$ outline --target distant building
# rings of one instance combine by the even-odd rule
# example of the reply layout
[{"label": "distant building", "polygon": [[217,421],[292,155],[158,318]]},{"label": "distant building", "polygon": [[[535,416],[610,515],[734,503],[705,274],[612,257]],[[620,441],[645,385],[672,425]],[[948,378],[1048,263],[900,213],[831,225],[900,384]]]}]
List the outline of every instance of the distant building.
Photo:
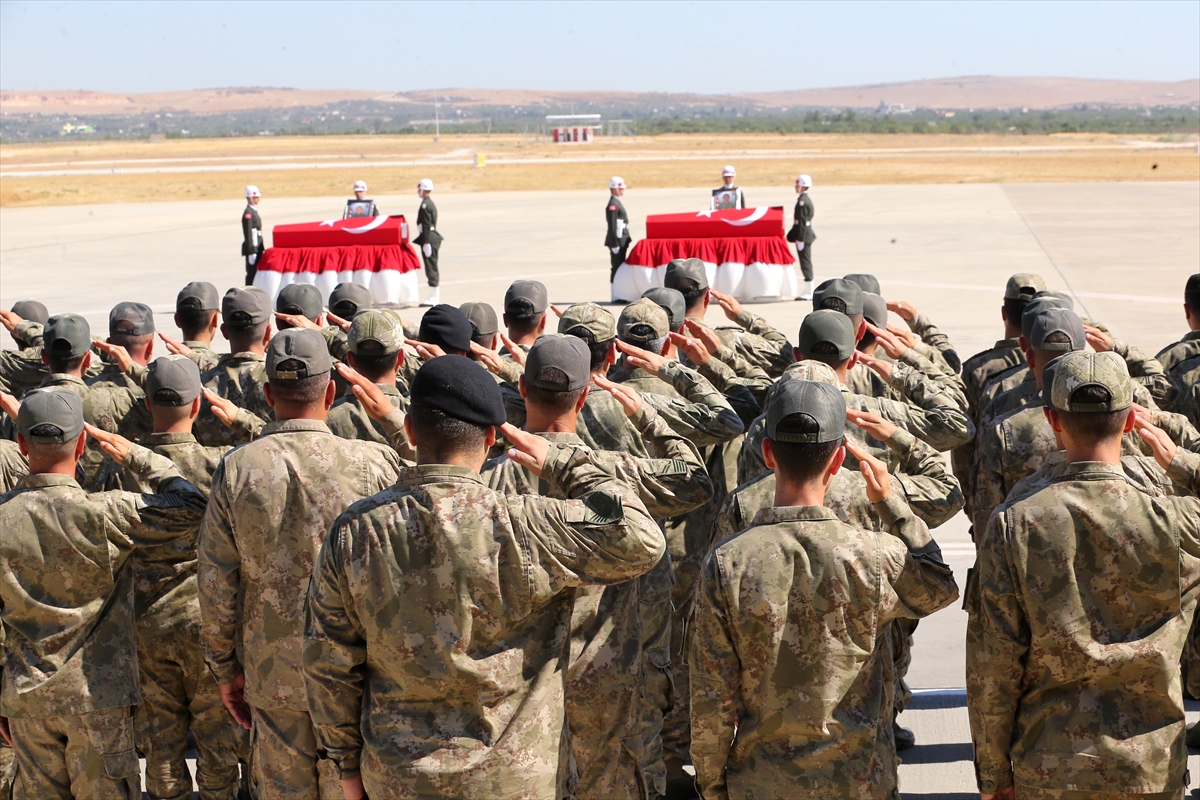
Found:
[{"label": "distant building", "polygon": [[881,100],[880,105],[876,108],[874,113],[879,116],[905,115],[914,113],[915,109],[907,108],[902,104],[890,104],[885,101]]}]

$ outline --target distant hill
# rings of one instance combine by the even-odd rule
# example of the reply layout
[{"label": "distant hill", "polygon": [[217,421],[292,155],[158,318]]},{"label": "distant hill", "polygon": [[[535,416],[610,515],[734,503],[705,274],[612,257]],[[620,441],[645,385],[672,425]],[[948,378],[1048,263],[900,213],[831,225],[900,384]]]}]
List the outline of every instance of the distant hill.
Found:
[{"label": "distant hill", "polygon": [[1020,78],[976,76],[845,87],[720,95],[602,91],[576,92],[505,89],[441,89],[394,93],[357,90],[313,90],[278,88],[228,88],[140,94],[124,94],[83,91],[0,91],[0,111],[6,114],[37,115],[134,115],[169,112],[184,112],[199,115],[266,109],[313,107],[348,101],[372,101],[396,104],[429,105],[438,100],[462,108],[508,106],[516,108],[622,106],[705,108],[736,106],[770,109],[805,107],[828,108],[874,108],[881,105],[942,109],[1063,109],[1085,105],[1102,107],[1193,106],[1200,104],[1200,78],[1175,82],[1132,81],[1042,77]]}]

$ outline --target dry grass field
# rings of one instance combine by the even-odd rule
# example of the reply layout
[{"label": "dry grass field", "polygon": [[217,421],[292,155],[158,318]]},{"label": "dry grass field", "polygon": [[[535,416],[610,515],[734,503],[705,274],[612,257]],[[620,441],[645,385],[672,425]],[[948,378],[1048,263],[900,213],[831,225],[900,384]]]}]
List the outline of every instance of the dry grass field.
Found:
[{"label": "dry grass field", "polygon": [[[823,185],[884,184],[1170,181],[1200,181],[1200,162],[1195,137],[1140,140],[1102,134],[1023,135],[658,135],[561,145],[518,135],[448,135],[435,142],[427,135],[382,136],[268,137],[160,141],[74,141],[0,146],[0,207],[211,199],[240,196],[246,183],[256,183],[267,197],[295,197],[345,194],[353,180],[363,177],[379,195],[406,192],[422,177],[431,177],[442,192],[603,188],[612,174],[621,174],[633,189],[702,186],[718,182],[721,164],[735,163],[742,186],[790,184],[798,172],[807,172]],[[486,167],[473,167],[474,154],[486,157]]]}]

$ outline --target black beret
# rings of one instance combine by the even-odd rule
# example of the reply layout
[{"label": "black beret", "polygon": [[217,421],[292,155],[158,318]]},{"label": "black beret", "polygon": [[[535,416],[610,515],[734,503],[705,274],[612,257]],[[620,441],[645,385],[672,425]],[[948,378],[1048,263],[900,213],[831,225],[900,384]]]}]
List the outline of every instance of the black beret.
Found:
[{"label": "black beret", "polygon": [[447,355],[427,361],[417,372],[410,387],[410,401],[412,407],[439,411],[454,419],[480,426],[497,426],[507,421],[507,415],[499,386],[489,372],[474,361],[460,355]]},{"label": "black beret", "polygon": [[448,304],[440,304],[430,309],[421,319],[418,338],[421,342],[440,346],[444,351],[469,352],[474,330],[470,322],[460,310]]}]

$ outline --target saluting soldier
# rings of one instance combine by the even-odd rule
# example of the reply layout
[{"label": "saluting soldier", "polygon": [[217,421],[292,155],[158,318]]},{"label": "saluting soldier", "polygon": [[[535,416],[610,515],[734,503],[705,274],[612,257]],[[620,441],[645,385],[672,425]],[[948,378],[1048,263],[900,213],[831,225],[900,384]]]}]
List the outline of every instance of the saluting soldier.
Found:
[{"label": "saluting soldier", "polygon": [[814,289],[814,275],[811,255],[813,242],[816,236],[812,229],[812,219],[814,215],[814,206],[807,192],[812,185],[812,178],[806,174],[800,174],[796,180],[795,189],[798,195],[794,211],[794,223],[786,238],[795,244],[805,285],[799,299],[808,300],[812,298]]},{"label": "saluting soldier", "polygon": [[261,195],[258,186],[248,185],[245,190],[247,204],[242,217],[243,242],[242,247],[242,254],[245,258],[246,279],[244,285],[252,285],[257,271],[257,263],[264,250],[264,244],[262,234],[262,222],[256,207],[260,203]]},{"label": "saluting soldier", "polygon": [[373,200],[365,197],[368,190],[366,182],[358,179],[353,186],[354,199],[348,200],[344,210],[343,219],[363,217],[373,217],[382,215]]},{"label": "saluting soldier", "polygon": [[413,241],[420,245],[428,284],[431,290],[427,298],[421,306],[435,306],[440,303],[438,287],[440,282],[438,267],[438,251],[443,238],[436,229],[437,219],[437,208],[430,196],[433,190],[433,182],[427,178],[419,181],[417,186],[418,194],[422,199],[418,210],[416,223],[418,235]]},{"label": "saluting soldier", "polygon": [[604,245],[611,250],[611,263],[610,284],[618,268],[624,263],[631,238],[629,233],[628,216],[620,199],[623,195],[626,187],[621,176],[615,176],[610,179],[610,198],[606,208],[607,231]]}]

